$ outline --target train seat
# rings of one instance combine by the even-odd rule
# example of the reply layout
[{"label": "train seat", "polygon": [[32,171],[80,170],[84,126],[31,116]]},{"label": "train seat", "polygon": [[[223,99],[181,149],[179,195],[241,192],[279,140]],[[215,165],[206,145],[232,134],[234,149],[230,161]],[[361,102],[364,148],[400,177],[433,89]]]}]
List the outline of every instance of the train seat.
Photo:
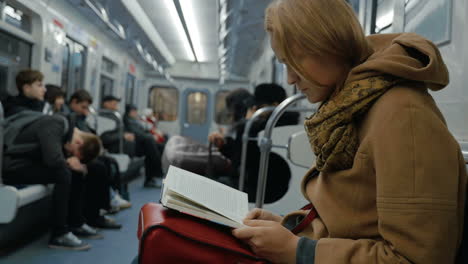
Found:
[{"label": "train seat", "polygon": [[[295,210],[307,203],[307,202],[299,190],[302,179],[308,169],[294,164],[288,157],[288,152],[286,148],[277,148],[273,147],[270,151],[278,155],[288,163],[291,174],[291,178],[289,183],[289,187],[285,194],[278,200],[274,202],[264,204],[264,208],[273,212],[281,214]],[[296,133],[305,131],[303,125],[280,126],[273,128],[272,139],[273,145],[285,146],[289,144],[289,138]],[[303,152],[310,158],[309,165],[310,166],[314,163],[315,157],[311,152],[307,152],[303,147],[309,147],[308,141],[301,146]],[[265,131],[260,131],[258,135],[258,140],[262,139]],[[253,207],[252,203],[249,207]]]},{"label": "train seat", "polygon": [[52,190],[52,185],[47,186],[38,184],[34,185],[29,185],[22,188],[17,188],[13,186],[6,185],[0,186],[0,210],[2,213],[0,216],[0,224],[7,224],[14,220],[17,214],[18,210],[22,207],[44,198],[50,195]]}]

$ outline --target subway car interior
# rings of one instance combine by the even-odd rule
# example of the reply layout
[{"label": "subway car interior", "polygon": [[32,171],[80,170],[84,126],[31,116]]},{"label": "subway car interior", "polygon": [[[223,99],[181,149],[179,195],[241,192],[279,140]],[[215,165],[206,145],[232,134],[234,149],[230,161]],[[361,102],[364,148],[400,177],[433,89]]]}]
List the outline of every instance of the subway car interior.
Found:
[{"label": "subway car interior", "polygon": [[[165,176],[170,165],[178,166],[248,193],[249,210],[258,207],[283,216],[309,203],[303,178],[315,166],[317,150],[310,147],[306,123],[323,105],[310,99],[292,80],[284,60],[275,55],[269,33],[265,28],[265,10],[275,0],[0,0],[0,98],[1,108],[0,189],[0,263],[16,264],[129,263],[159,263],[138,259],[140,244],[141,207],[148,203],[160,203]],[[468,165],[468,53],[464,51],[468,44],[468,2],[463,0],[341,0],[352,8],[366,36],[406,32],[416,33],[431,41],[442,57],[450,75],[450,82],[444,90],[430,93],[443,116],[448,129],[458,144],[465,161]],[[13,126],[12,118],[25,108],[27,113],[36,112],[52,123],[41,126],[35,122]],[[12,154],[14,141],[29,133],[35,137],[30,155]],[[84,155],[80,144],[86,144],[90,133],[103,147]],[[345,262],[350,263],[424,263],[413,260],[381,262]],[[84,189],[72,187],[56,179],[63,176]],[[56,210],[59,205],[69,211],[63,218]],[[70,232],[66,233],[60,227],[59,217],[63,222]],[[242,130],[231,129],[242,120]],[[85,155],[94,157],[84,166]],[[18,180],[21,173],[27,174],[24,182]],[[55,153],[52,144],[58,145],[60,153]],[[16,165],[15,158],[27,164]],[[227,151],[228,142],[235,146]],[[35,181],[31,175],[44,179]],[[31,95],[37,102],[29,102]],[[222,138],[231,136],[232,142]],[[59,197],[70,197],[68,202]]]}]

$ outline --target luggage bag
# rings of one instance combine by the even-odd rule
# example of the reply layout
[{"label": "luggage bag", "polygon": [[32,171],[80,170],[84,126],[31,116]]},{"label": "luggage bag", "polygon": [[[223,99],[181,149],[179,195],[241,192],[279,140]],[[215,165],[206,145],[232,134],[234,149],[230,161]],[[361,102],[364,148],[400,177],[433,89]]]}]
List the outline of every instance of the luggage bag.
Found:
[{"label": "luggage bag", "polygon": [[166,208],[159,204],[153,203],[148,203],[143,206],[140,212],[139,219],[138,235],[139,241],[139,256],[138,263],[142,264],[165,263],[221,263],[264,264],[269,262],[256,256],[249,248],[246,244],[238,240],[231,235],[231,228],[212,223],[212,222],[174,211]]}]

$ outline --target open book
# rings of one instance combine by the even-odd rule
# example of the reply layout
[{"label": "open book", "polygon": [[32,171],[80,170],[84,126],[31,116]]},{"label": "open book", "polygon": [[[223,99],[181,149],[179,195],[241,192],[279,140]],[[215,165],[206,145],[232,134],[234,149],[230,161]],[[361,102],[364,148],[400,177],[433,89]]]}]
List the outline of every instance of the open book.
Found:
[{"label": "open book", "polygon": [[235,228],[243,226],[242,221],[248,213],[248,198],[247,194],[230,187],[194,173],[170,165],[164,184],[161,200],[162,205],[178,211],[221,224]]}]

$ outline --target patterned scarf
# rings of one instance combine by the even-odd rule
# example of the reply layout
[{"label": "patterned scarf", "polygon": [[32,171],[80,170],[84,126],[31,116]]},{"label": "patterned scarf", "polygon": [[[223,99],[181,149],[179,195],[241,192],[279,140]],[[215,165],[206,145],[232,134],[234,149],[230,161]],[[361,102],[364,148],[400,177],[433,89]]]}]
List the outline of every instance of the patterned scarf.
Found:
[{"label": "patterned scarf", "polygon": [[309,141],[316,156],[316,168],[320,171],[335,171],[348,169],[352,167],[354,158],[359,145],[358,133],[355,122],[367,112],[376,100],[397,83],[401,83],[402,80],[391,76],[378,76],[352,82],[348,84],[336,95],[322,105],[319,110],[305,121],[305,128],[308,135]]}]

